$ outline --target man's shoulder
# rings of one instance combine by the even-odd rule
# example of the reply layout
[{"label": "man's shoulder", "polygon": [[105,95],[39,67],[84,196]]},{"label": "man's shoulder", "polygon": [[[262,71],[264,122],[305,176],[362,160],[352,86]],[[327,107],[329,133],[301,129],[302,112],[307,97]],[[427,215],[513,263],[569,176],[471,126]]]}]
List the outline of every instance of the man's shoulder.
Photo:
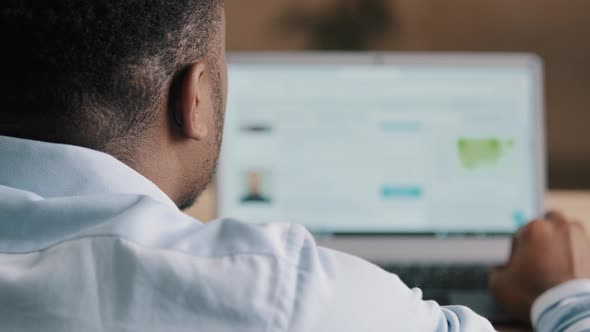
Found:
[{"label": "man's shoulder", "polygon": [[[228,219],[217,220],[206,224],[148,198],[120,196],[118,205],[112,204],[112,198],[105,204],[100,197],[85,198],[94,204],[81,204],[75,199],[67,199],[68,211],[59,201],[45,200],[30,201],[38,213],[32,215],[21,213],[22,226],[32,227],[59,219],[60,232],[50,228],[44,228],[42,245],[28,246],[42,233],[39,229],[26,239],[26,251],[20,249],[8,254],[0,255],[0,290],[11,289],[10,300],[17,304],[31,301],[56,308],[65,313],[77,313],[64,318],[63,324],[77,322],[77,317],[85,317],[110,324],[140,324],[142,328],[156,330],[164,323],[177,327],[198,326],[210,331],[225,331],[240,325],[244,331],[287,330],[296,296],[297,277],[300,273],[299,257],[313,241],[303,227],[282,223],[259,226]],[[29,282],[12,283],[10,277],[16,272]],[[157,316],[146,315],[145,307],[157,308]],[[116,314],[119,309],[127,313],[123,318]],[[73,227],[66,220],[79,223],[80,227]],[[39,291],[33,296],[28,290],[32,287]],[[15,230],[12,242],[20,242]],[[35,269],[28,268],[30,261],[35,261]],[[54,204],[61,213],[52,214]],[[102,204],[112,207],[108,210],[100,208]],[[22,321],[16,313],[13,321]],[[102,316],[92,318],[99,311]]]},{"label": "man's shoulder", "polygon": [[130,239],[140,245],[152,249],[177,252],[196,257],[209,258],[260,256],[271,258],[282,264],[294,267],[298,265],[302,252],[309,249],[315,249],[315,243],[310,233],[303,227],[299,225],[284,223],[253,224],[231,219],[219,219],[204,224],[192,219],[187,226],[185,218],[185,223],[180,223],[174,227],[174,222],[167,221],[161,226],[160,239],[153,241],[144,238]]},{"label": "man's shoulder", "polygon": [[220,219],[205,224],[178,210],[148,196],[122,194],[97,195],[49,198],[37,196],[31,193],[5,187],[0,189],[0,216],[3,220],[0,230],[0,251],[7,253],[20,254],[43,251],[57,245],[73,241],[95,239],[94,242],[113,239],[120,239],[150,251],[171,251],[190,256],[201,257],[209,257],[256,255],[272,256],[285,263],[292,262],[305,241],[311,238],[303,227],[284,223],[277,223],[262,225],[241,222],[233,219]]}]

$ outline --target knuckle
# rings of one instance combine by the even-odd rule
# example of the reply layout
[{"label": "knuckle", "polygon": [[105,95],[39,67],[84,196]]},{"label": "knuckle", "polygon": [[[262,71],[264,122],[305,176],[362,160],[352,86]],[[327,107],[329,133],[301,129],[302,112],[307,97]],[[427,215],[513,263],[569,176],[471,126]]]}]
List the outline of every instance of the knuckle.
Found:
[{"label": "knuckle", "polygon": [[545,220],[539,219],[538,219],[531,222],[523,229],[522,234],[523,237],[536,237],[545,235],[550,232],[550,226],[551,228],[550,222]]},{"label": "knuckle", "polygon": [[535,225],[538,224],[540,220],[538,219],[536,219],[531,221],[522,227],[521,230],[523,232],[527,232],[531,229],[538,226]]},{"label": "knuckle", "polygon": [[548,222],[544,220],[540,219],[536,219],[528,224],[525,228],[525,231],[530,232],[535,232],[543,229],[547,227]]},{"label": "knuckle", "polygon": [[567,219],[563,218],[559,218],[553,221],[554,225],[561,228],[568,228],[572,225],[571,224]]},{"label": "knuckle", "polygon": [[559,211],[555,210],[551,210],[553,211],[550,211],[546,214],[547,218],[547,219],[552,220],[566,219],[563,213]]}]

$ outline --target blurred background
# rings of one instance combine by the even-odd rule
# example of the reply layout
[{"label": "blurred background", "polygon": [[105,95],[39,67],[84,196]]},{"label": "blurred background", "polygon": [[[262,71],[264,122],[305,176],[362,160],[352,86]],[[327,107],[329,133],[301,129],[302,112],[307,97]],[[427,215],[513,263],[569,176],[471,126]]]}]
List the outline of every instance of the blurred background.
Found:
[{"label": "blurred background", "polygon": [[[545,62],[548,145],[549,184],[552,189],[590,189],[590,135],[586,128],[590,122],[590,113],[586,110],[590,104],[590,44],[586,32],[590,30],[590,2],[583,0],[556,1],[552,0],[448,0],[444,1],[426,0],[285,0],[279,1],[257,0],[226,0],[228,51],[255,50],[360,50],[383,51],[484,51],[489,52],[516,51],[533,52],[541,56]],[[211,206],[211,194],[207,192],[191,213],[203,219],[210,218],[207,206]]]}]

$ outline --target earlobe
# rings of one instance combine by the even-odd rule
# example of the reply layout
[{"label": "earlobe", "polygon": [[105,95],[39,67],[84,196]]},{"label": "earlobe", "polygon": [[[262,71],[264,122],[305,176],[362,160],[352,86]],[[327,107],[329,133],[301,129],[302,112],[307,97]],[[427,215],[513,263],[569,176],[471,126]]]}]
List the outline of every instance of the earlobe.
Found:
[{"label": "earlobe", "polygon": [[198,140],[202,140],[206,138],[208,134],[208,128],[205,120],[202,116],[202,112],[199,112],[198,108],[192,113],[194,114],[193,118],[194,136],[193,138]]},{"label": "earlobe", "polygon": [[207,82],[205,73],[206,67],[204,63],[200,62],[193,64],[186,68],[179,82],[175,113],[174,118],[176,125],[180,127],[185,137],[201,141],[207,137],[209,130],[206,118],[207,107],[206,96]]}]

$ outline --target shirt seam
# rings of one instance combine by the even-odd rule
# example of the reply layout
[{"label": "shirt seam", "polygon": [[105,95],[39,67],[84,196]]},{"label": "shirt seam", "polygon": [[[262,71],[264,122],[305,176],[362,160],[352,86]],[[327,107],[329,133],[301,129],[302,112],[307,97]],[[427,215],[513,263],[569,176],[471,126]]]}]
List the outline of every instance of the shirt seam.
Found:
[{"label": "shirt seam", "polygon": [[[292,301],[283,300],[289,293],[287,285],[292,281],[293,275],[288,272],[295,272],[295,282],[297,282],[298,269],[298,265],[293,262],[289,261],[289,265],[293,268],[289,269],[281,269],[279,274],[277,274],[279,281],[276,294],[274,301],[282,310],[278,310],[270,321],[267,332],[276,332],[275,326],[280,328],[280,330],[287,332],[291,331],[292,322],[291,322],[296,294],[292,294]],[[287,230],[281,238],[286,246],[287,252],[291,252],[298,246],[294,238],[293,225],[289,224]]]}]

